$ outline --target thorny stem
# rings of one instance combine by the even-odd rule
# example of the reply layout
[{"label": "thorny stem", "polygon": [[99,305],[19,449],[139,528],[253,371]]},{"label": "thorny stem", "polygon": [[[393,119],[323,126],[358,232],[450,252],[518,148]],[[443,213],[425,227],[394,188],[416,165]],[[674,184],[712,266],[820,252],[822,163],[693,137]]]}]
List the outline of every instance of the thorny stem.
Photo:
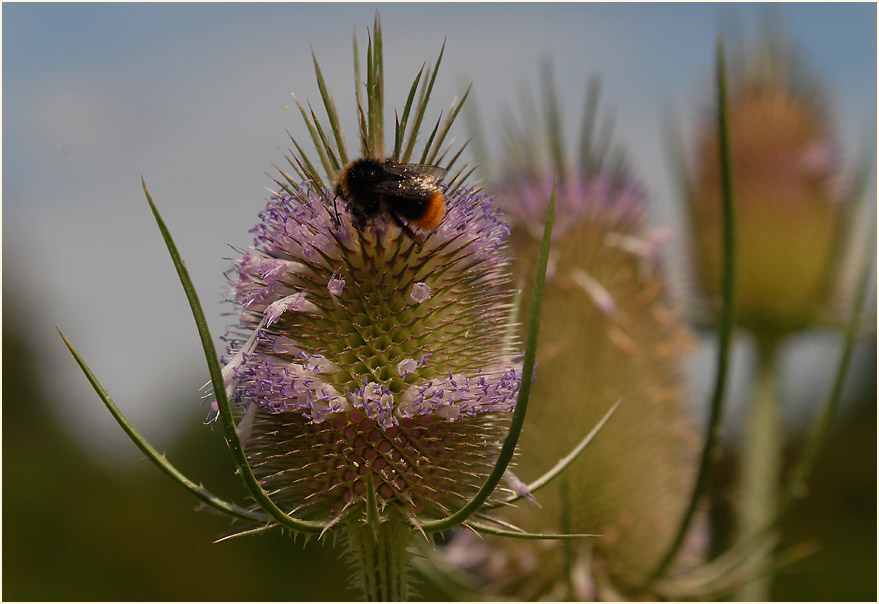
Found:
[{"label": "thorny stem", "polygon": [[[781,462],[782,431],[776,390],[778,361],[781,339],[772,335],[757,338],[757,370],[752,397],[746,420],[742,446],[742,456],[740,473],[738,511],[739,522],[738,531],[741,537],[747,539],[767,525],[774,517],[778,499],[778,484]],[[763,601],[769,599],[771,575],[765,574],[744,584],[737,592],[737,599],[744,601]],[[763,554],[756,552],[749,564],[758,565],[762,562]]]},{"label": "thorny stem", "polygon": [[726,72],[723,40],[719,39],[717,45],[717,97],[723,208],[723,262],[721,290],[723,301],[718,320],[718,346],[717,368],[706,435],[696,479],[687,509],[684,513],[675,538],[667,552],[648,580],[648,585],[661,577],[673,562],[682,546],[703,494],[707,492],[713,470],[713,464],[718,455],[727,379],[729,371],[735,316],[736,282],[736,218],[734,198],[731,146],[727,111]]},{"label": "thorny stem", "polygon": [[355,568],[354,581],[360,586],[365,601],[387,602],[408,600],[412,590],[409,581],[410,566],[412,557],[407,548],[414,533],[404,519],[393,518],[374,527],[367,524],[350,524],[346,530],[349,560]]}]

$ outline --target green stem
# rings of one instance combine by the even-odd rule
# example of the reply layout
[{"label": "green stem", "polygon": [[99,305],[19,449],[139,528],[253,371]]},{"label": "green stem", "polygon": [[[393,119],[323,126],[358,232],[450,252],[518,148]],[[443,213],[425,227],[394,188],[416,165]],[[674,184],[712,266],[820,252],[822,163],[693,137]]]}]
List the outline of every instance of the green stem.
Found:
[{"label": "green stem", "polygon": [[[777,372],[780,344],[780,339],[770,336],[757,337],[757,370],[752,398],[746,420],[739,480],[738,531],[741,538],[750,538],[763,529],[775,516],[779,495],[779,482],[783,438],[777,392]],[[769,599],[771,576],[764,575],[747,582],[737,591],[737,599],[744,601],[764,601]],[[763,562],[764,553],[757,551],[749,564],[756,565]]]},{"label": "green stem", "polygon": [[721,283],[722,304],[718,320],[718,345],[717,367],[707,427],[698,470],[688,506],[685,511],[673,542],[644,587],[659,579],[671,565],[684,543],[690,524],[696,515],[702,496],[708,491],[715,461],[718,457],[725,398],[725,390],[729,371],[736,312],[736,214],[734,200],[733,179],[729,122],[727,113],[726,72],[723,42],[719,38],[717,46],[717,73],[718,125],[723,203],[723,265]]},{"label": "green stem", "polygon": [[411,593],[409,578],[412,556],[407,549],[414,533],[409,525],[402,519],[398,518],[382,522],[375,527],[367,523],[362,524],[350,523],[346,530],[348,543],[348,557],[355,569],[354,581],[360,585],[365,601],[391,602],[392,601],[407,601]]},{"label": "green stem", "polygon": [[[564,555],[564,576],[569,598],[573,601],[577,599],[575,595],[576,591],[573,579],[574,559],[574,550],[575,544],[570,540],[563,541]],[[567,478],[563,478],[560,484],[562,503],[562,507],[560,521],[562,533],[571,533],[571,508],[570,493]]]}]

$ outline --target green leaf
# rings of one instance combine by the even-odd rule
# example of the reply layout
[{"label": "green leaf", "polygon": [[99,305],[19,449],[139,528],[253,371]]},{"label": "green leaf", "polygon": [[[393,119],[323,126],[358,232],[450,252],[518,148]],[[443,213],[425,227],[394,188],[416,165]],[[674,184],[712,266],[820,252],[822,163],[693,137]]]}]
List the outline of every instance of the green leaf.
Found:
[{"label": "green leaf", "polygon": [[[283,156],[296,173],[299,178],[299,182],[308,178],[306,174],[305,169],[301,161],[294,157],[291,157],[292,151],[287,150],[290,154],[286,153],[282,153]],[[288,132],[287,132],[291,139],[291,141],[295,143],[292,139],[292,135]],[[296,188],[299,189],[299,183],[297,183]]]},{"label": "green leaf", "polygon": [[478,167],[479,174],[482,178],[491,181],[493,174],[489,156],[487,150],[487,144],[482,121],[476,98],[471,98],[464,113],[465,127],[465,131],[469,133],[472,141],[472,154],[473,160]]},{"label": "green leaf", "polygon": [[376,139],[376,133],[377,127],[376,120],[378,115],[377,106],[375,64],[372,37],[368,35],[367,56],[367,79],[366,83],[367,101],[367,122],[368,126],[367,135],[368,144],[364,155],[371,157],[380,157]]},{"label": "green leaf", "polygon": [[601,86],[599,77],[591,77],[588,84],[585,104],[583,121],[580,139],[579,158],[581,169],[584,174],[589,174],[589,171],[597,159],[593,147],[593,139],[600,95],[600,88]]},{"label": "green leaf", "polygon": [[467,520],[466,524],[475,530],[480,533],[526,540],[564,540],[593,537],[601,537],[601,535],[595,534],[548,534],[521,532],[496,529],[480,523]]},{"label": "green leaf", "polygon": [[736,228],[729,123],[727,111],[726,72],[723,41],[717,40],[717,73],[718,123],[720,139],[720,153],[723,199],[723,244],[724,256],[721,292],[723,301],[718,328],[718,338],[719,342],[716,374],[710,409],[710,415],[697,476],[689,502],[672,545],[650,578],[651,582],[661,576],[670,565],[679,551],[703,494],[707,491],[713,467],[713,463],[717,456],[723,414],[725,389],[728,375],[735,318],[735,260]]},{"label": "green leaf", "polygon": [[[332,175],[333,171],[330,164],[329,159],[322,143],[322,138],[319,134],[317,129],[305,109],[296,97],[293,95],[294,99],[313,141],[314,145],[326,174]],[[300,155],[304,155],[301,149],[294,139],[294,143],[300,151]],[[312,169],[315,175],[318,173]],[[309,158],[304,157],[305,161]]]},{"label": "green leaf", "polygon": [[402,148],[402,144],[412,104],[426,64],[422,64],[422,66],[412,83],[404,108],[402,116],[395,130],[395,134],[394,159],[399,161]]},{"label": "green leaf", "polygon": [[551,158],[554,171],[558,176],[559,180],[563,182],[567,179],[567,161],[564,151],[564,143],[561,123],[559,103],[553,79],[551,65],[545,64],[541,72],[543,82],[542,86],[545,96],[547,131]]},{"label": "green leaf", "polygon": [[[460,101],[454,99],[451,105],[445,121],[440,129],[432,150],[425,163],[434,164],[440,161],[436,159],[440,149],[445,142],[446,138],[460,111],[469,96],[472,87],[472,83],[467,89]],[[448,146],[451,146],[451,141]]]},{"label": "green leaf", "polygon": [[[568,455],[559,460],[549,471],[533,482],[527,485],[528,490],[533,493],[541,489],[562,473],[585,449],[593,440],[615,412],[621,403],[621,401],[617,401],[599,421],[595,426]],[[504,500],[504,503],[513,503],[522,499],[525,495],[515,495]],[[492,508],[497,507],[498,504],[485,507]]]},{"label": "green leaf", "polygon": [[316,57],[312,49],[312,55],[317,82],[319,91],[321,95],[330,124],[335,139],[339,157],[342,165],[346,165],[349,161],[340,119],[338,113],[334,100],[327,87],[321,71]]},{"label": "green leaf", "polygon": [[[478,166],[469,166],[469,164],[463,164],[455,174],[449,181],[449,186],[448,193],[453,195],[476,170]],[[472,189],[474,193],[480,191],[481,187]]]},{"label": "green leaf", "polygon": [[265,174],[268,176],[285,192],[290,195],[292,195],[299,190],[299,182],[295,181],[289,174],[273,163],[271,165],[279,172],[286,182],[281,182],[275,177],[267,173]]},{"label": "green leaf", "polygon": [[360,74],[360,63],[356,32],[354,33],[353,40],[354,67],[355,89],[355,98],[357,107],[358,115],[359,130],[361,142],[361,155],[368,156],[368,151],[369,145],[368,141],[369,131],[366,119],[366,112],[364,109],[362,95],[362,82]]},{"label": "green leaf", "polygon": [[419,163],[423,164],[427,163],[428,154],[430,150],[431,146],[439,128],[442,118],[442,114],[440,114],[434,127],[425,144],[423,152],[421,157]]},{"label": "green leaf", "polygon": [[365,504],[366,510],[366,525],[372,529],[372,533],[376,542],[378,542],[381,522],[380,514],[375,494],[375,486],[372,477],[372,471],[366,472],[366,490],[365,494],[366,498]]},{"label": "green leaf", "polygon": [[59,334],[95,391],[123,430],[148,459],[173,480],[182,486],[205,504],[221,512],[240,519],[261,522],[269,521],[266,516],[254,513],[218,498],[205,489],[200,485],[193,482],[178,470],[143,437],[133,426],[115,404],[85,362],[62,332],[58,329]]},{"label": "green leaf", "polygon": [[871,257],[874,257],[875,233],[874,239],[868,242],[864,256],[864,262],[851,303],[848,322],[846,326],[843,350],[840,356],[832,388],[826,403],[810,429],[808,437],[801,453],[790,473],[790,477],[781,495],[776,520],[786,512],[795,500],[804,494],[808,478],[814,466],[818,453],[826,441],[833,419],[838,411],[859,328],[861,316],[871,275],[875,274],[872,268]]},{"label": "green leaf", "polygon": [[298,152],[298,156],[295,156],[296,162],[306,178],[313,181],[315,185],[323,187],[325,186],[319,172],[318,172],[296,140],[291,135],[291,140]]},{"label": "green leaf", "polygon": [[225,391],[225,386],[212,338],[197,294],[177,248],[147,189],[146,184],[142,181],[144,191],[149,205],[170,255],[187,298],[195,321],[208,367],[214,392],[219,410],[221,423],[226,441],[238,469],[249,491],[259,505],[272,519],[285,528],[304,533],[319,533],[325,528],[324,524],[297,520],[288,516],[274,504],[262,488],[252,471],[244,453],[236,428],[232,410]]},{"label": "green leaf", "polygon": [[425,79],[422,84],[421,92],[414,113],[415,120],[409,134],[401,160],[403,162],[409,162],[411,157],[419,130],[425,114],[426,108],[442,59],[445,47],[445,39],[432,74],[430,66],[428,66]]},{"label": "green leaf", "polygon": [[374,150],[378,151],[380,157],[385,157],[384,143],[385,145],[384,132],[384,82],[383,59],[383,49],[381,25],[378,11],[376,11],[374,23],[375,46],[373,54],[375,83],[374,88],[375,106],[375,117]]},{"label": "green leaf", "polygon": [[321,144],[329,160],[332,171],[328,170],[327,174],[330,180],[332,180],[335,174],[342,166],[324,132],[324,130],[319,121],[312,107],[310,101],[308,104],[313,124],[320,138]]}]

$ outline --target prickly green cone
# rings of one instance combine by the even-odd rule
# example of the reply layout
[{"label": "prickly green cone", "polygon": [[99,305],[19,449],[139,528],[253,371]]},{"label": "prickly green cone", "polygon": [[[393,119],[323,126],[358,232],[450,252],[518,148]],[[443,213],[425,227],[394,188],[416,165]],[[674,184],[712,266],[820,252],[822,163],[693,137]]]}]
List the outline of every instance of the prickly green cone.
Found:
[{"label": "prickly green cone", "polygon": [[227,385],[243,416],[241,431],[247,434],[245,452],[257,477],[276,505],[298,519],[315,521],[345,531],[359,570],[355,576],[370,598],[403,599],[409,596],[407,546],[423,522],[443,518],[464,505],[484,483],[498,456],[518,391],[522,368],[507,325],[510,312],[507,265],[500,245],[507,231],[486,199],[463,192],[447,198],[448,215],[420,248],[403,231],[383,218],[375,219],[369,231],[357,232],[346,209],[340,212],[341,223],[336,224],[330,194],[304,185],[294,196],[284,195],[271,201],[256,229],[256,242],[239,263],[233,295],[241,310],[239,325],[231,334]]},{"label": "prickly green cone", "polygon": [[[801,69],[776,41],[752,49],[733,73],[729,95],[729,117],[739,233],[736,249],[737,273],[737,324],[754,332],[787,333],[814,325],[834,302],[834,292],[849,188],[845,183],[820,88],[807,80]],[[709,301],[717,299],[722,259],[721,233],[721,185],[716,117],[708,116],[700,133],[688,179],[688,199],[693,229],[694,252],[699,286]]]},{"label": "prickly green cone", "polygon": [[[229,338],[231,351],[244,353],[233,371],[234,394],[242,409],[257,409],[247,452],[256,473],[276,502],[299,518],[331,522],[343,517],[362,515],[367,473],[371,473],[379,507],[406,517],[441,518],[458,507],[479,488],[492,467],[507,423],[501,418],[513,408],[520,378],[515,341],[506,335],[510,309],[509,279],[501,245],[506,229],[485,197],[461,193],[448,198],[448,214],[420,248],[395,224],[380,216],[362,233],[354,227],[347,209],[340,209],[341,224],[336,225],[331,194],[303,186],[297,194],[272,200],[261,216],[255,244],[239,263],[232,296],[241,309],[239,325]],[[256,344],[247,342],[256,328],[260,334]]]},{"label": "prickly green cone", "polygon": [[[566,496],[562,484],[553,484],[536,495],[543,509],[527,505],[509,517],[527,530],[589,531],[603,536],[590,542],[592,559],[581,545],[572,542],[567,558],[561,545],[491,542],[495,551],[484,553],[482,570],[476,570],[477,550],[471,547],[460,558],[477,574],[502,557],[510,568],[532,569],[521,581],[489,573],[499,593],[525,599],[614,597],[645,578],[666,551],[688,499],[699,442],[682,409],[681,362],[691,340],[666,298],[664,276],[656,258],[665,233],[647,227],[641,190],[631,181],[623,164],[587,141],[579,167],[544,158],[553,154],[553,144],[513,136],[511,145],[525,161],[510,160],[488,186],[511,220],[516,275],[524,284],[531,278],[538,247],[539,217],[545,210],[544,194],[550,190],[554,174],[566,173],[558,188],[556,224],[544,297],[542,330],[538,354],[539,379],[535,382],[529,415],[520,440],[516,476],[527,482],[555,463],[617,399],[623,402],[585,454],[565,473]],[[596,97],[594,93],[586,114],[594,116]]]}]

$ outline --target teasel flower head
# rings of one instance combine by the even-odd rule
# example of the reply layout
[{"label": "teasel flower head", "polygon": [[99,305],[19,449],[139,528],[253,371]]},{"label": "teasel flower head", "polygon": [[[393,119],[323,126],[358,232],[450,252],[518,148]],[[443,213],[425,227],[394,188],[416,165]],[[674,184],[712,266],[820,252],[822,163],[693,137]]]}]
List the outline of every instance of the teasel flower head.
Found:
[{"label": "teasel flower head", "polygon": [[279,193],[261,214],[254,243],[232,272],[232,299],[240,310],[239,323],[230,333],[229,388],[243,415],[254,414],[246,450],[254,470],[276,502],[302,518],[331,521],[361,512],[370,473],[379,507],[398,508],[404,517],[441,518],[462,504],[490,471],[518,392],[521,362],[514,358],[521,353],[507,326],[510,310],[508,269],[502,246],[508,230],[486,198],[461,189],[446,197],[447,213],[439,227],[420,246],[388,218],[379,215],[366,227],[356,227],[347,208],[340,207],[337,221],[331,192],[308,183],[292,193]]},{"label": "teasel flower head", "polygon": [[[560,482],[536,494],[542,509],[527,505],[508,516],[526,529],[597,533],[602,536],[587,543],[543,544],[486,540],[486,551],[476,546],[449,550],[451,554],[466,552],[471,573],[491,577],[483,588],[520,599],[554,599],[620,596],[644,580],[668,547],[687,501],[699,442],[682,407],[681,361],[692,340],[670,305],[658,253],[671,232],[649,226],[645,213],[645,193],[633,178],[622,152],[612,144],[610,121],[597,126],[598,81],[590,83],[577,163],[570,162],[561,133],[563,120],[550,78],[542,82],[546,100],[546,134],[536,133],[539,117],[526,106],[522,129],[511,119],[506,120],[506,154],[501,161],[479,162],[489,166],[486,186],[510,217],[516,274],[525,283],[534,268],[539,218],[545,210],[544,194],[557,182],[557,215],[544,294],[541,339],[537,354],[540,377],[535,383],[528,417],[520,441],[516,475],[527,482],[558,460],[618,400],[619,408],[581,458],[572,464]],[[489,569],[507,567],[533,565],[526,581],[509,581]]]},{"label": "teasel flower head", "polygon": [[[755,332],[784,334],[826,321],[848,279],[842,262],[855,182],[844,174],[840,154],[830,123],[826,89],[808,70],[779,30],[765,32],[762,39],[738,49],[731,59],[728,107],[734,196],[738,223],[736,250],[736,323]],[[722,195],[716,110],[705,111],[693,151],[693,160],[681,171],[692,227],[693,256],[699,289],[710,307],[718,300],[722,259]]]}]

